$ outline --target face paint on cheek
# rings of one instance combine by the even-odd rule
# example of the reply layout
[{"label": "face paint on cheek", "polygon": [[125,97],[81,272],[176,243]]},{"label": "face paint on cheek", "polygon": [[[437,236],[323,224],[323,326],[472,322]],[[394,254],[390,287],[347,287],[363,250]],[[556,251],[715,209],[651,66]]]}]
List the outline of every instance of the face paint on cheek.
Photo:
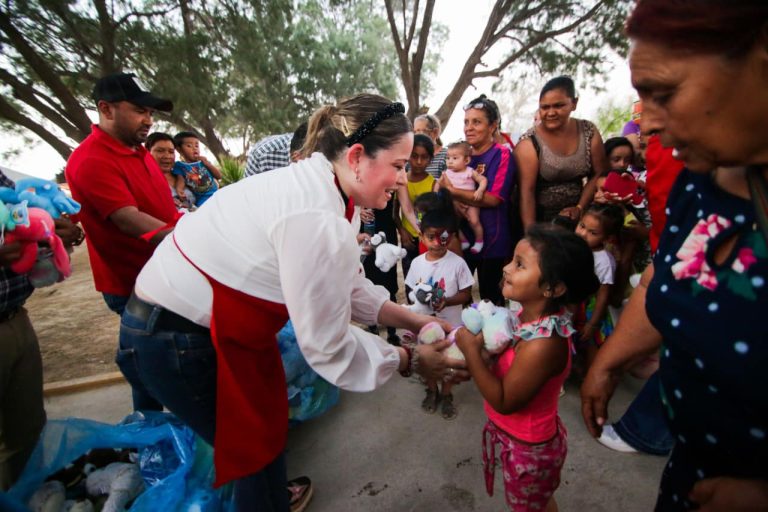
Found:
[{"label": "face paint on cheek", "polygon": [[440,236],[440,245],[444,247],[445,246],[447,246],[449,240],[450,234],[446,231],[444,231]]}]

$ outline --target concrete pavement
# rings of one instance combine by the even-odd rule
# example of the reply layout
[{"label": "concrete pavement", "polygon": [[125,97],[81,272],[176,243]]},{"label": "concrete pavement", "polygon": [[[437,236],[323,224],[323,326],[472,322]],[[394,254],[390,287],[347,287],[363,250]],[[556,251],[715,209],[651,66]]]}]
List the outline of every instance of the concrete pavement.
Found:
[{"label": "concrete pavement", "polygon": [[[308,509],[312,512],[393,511],[505,511],[500,471],[496,471],[495,496],[487,497],[482,470],[481,433],[485,418],[479,393],[471,383],[462,384],[453,390],[460,415],[450,422],[420,410],[423,388],[415,378],[407,379],[395,376],[388,384],[373,393],[359,394],[343,392],[338,405],[324,416],[294,428],[290,431],[287,454],[289,477],[307,474],[315,482],[315,495]],[[569,432],[569,451],[556,497],[561,511],[652,511],[665,459],[646,455],[616,453],[601,446],[589,437],[581,420],[578,391],[574,384],[566,384],[566,396],[561,398],[560,414]],[[130,391],[127,385],[121,384],[45,399],[49,418],[75,416],[115,423],[131,411]],[[611,405],[611,417],[617,419],[642,384],[628,377],[620,387]]]}]

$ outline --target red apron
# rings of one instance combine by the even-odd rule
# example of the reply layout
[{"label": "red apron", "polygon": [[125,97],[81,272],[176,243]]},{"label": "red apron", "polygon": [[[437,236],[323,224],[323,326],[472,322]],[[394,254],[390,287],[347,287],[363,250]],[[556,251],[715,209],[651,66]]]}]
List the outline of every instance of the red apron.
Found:
[{"label": "red apron", "polygon": [[214,462],[216,470],[215,487],[257,472],[275,459],[285,448],[288,426],[288,407],[286,381],[280,353],[275,335],[286,323],[289,317],[285,305],[256,298],[222,284],[206,274],[184,254],[174,238],[174,242],[181,253],[210,283],[213,293],[211,321],[211,338],[217,354],[216,422],[214,448]]}]

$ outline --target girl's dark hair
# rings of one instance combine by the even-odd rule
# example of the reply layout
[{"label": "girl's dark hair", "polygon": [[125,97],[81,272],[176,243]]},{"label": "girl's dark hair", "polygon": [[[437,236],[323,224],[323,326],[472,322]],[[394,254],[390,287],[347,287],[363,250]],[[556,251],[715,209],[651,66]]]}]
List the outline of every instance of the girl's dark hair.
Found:
[{"label": "girl's dark hair", "polygon": [[464,108],[465,111],[471,108],[482,110],[484,111],[488,120],[489,124],[493,124],[495,122],[499,122],[500,127],[500,112],[496,102],[488,98],[485,94],[481,94],[480,96],[470,101]]},{"label": "girl's dark hair", "polygon": [[625,137],[613,137],[608,139],[604,141],[605,155],[609,158],[612,151],[618,147],[626,146],[630,148],[633,161],[635,157],[634,148],[631,142]]},{"label": "girl's dark hair", "polygon": [[585,213],[593,215],[599,219],[601,223],[603,231],[606,236],[618,236],[624,224],[625,212],[621,206],[613,204],[592,203],[587,209]]},{"label": "girl's dark hair", "polygon": [[189,138],[193,138],[199,141],[199,137],[195,133],[188,131],[182,131],[173,136],[173,141],[174,145],[178,150],[183,144],[185,139]]},{"label": "girl's dark hair", "polygon": [[598,290],[600,283],[594,272],[594,261],[592,252],[584,240],[574,233],[560,227],[549,224],[533,224],[526,232],[526,238],[539,255],[539,265],[541,272],[540,284],[548,286],[553,289],[562,282],[566,289],[564,294],[558,297],[553,297],[550,302],[549,313],[555,312],[565,305],[580,303]]},{"label": "girl's dark hair", "polygon": [[414,209],[421,213],[421,227],[422,231],[428,228],[443,228],[452,233],[458,232],[458,222],[454,209],[452,196],[448,190],[441,189],[437,192],[430,192],[419,195],[414,202]]},{"label": "girl's dark hair", "polygon": [[[372,120],[376,114],[382,112],[393,103],[390,99],[377,95],[364,93],[340,100],[336,105],[325,105],[314,112],[308,123],[307,136],[301,151],[302,157],[309,157],[312,153],[320,151],[328,160],[334,161],[341,151],[347,148],[347,139],[368,121]],[[374,157],[378,151],[390,148],[400,136],[412,131],[412,124],[403,113],[395,113],[381,121],[359,141],[368,156]]]},{"label": "girl's dark hair", "polygon": [[554,90],[563,90],[568,97],[574,100],[576,99],[575,85],[571,77],[563,75],[551,79],[545,84],[541,90],[539,100],[548,92]]},{"label": "girl's dark hair", "polygon": [[427,152],[431,159],[434,157],[434,144],[432,140],[429,136],[422,134],[415,134],[413,146],[414,148],[418,146],[423,147]]},{"label": "girl's dark hair", "polygon": [[625,30],[628,37],[660,44],[673,50],[680,50],[698,54],[722,55],[728,58],[737,59],[746,55],[754,46],[760,37],[761,31],[765,29],[768,18],[768,1],[764,0],[638,0],[626,23]]},{"label": "girl's dark hair", "polygon": [[147,136],[147,138],[144,144],[146,149],[150,150],[157,142],[165,140],[174,143],[174,139],[169,134],[162,132],[153,132]]}]

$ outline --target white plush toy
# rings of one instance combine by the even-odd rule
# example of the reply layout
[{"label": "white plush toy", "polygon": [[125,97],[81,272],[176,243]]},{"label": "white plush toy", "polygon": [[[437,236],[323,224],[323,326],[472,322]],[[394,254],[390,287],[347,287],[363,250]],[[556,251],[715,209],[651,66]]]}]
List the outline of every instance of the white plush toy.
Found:
[{"label": "white plush toy", "polygon": [[408,252],[401,247],[386,242],[386,236],[384,232],[379,232],[371,237],[370,243],[375,252],[375,265],[383,272],[387,272],[393,268]]},{"label": "white plush toy", "polygon": [[115,512],[125,510],[125,505],[141,493],[144,487],[144,483],[137,464],[114,462],[89,474],[86,481],[86,487],[88,494],[95,496],[108,494],[109,496],[103,507],[102,512]]}]

